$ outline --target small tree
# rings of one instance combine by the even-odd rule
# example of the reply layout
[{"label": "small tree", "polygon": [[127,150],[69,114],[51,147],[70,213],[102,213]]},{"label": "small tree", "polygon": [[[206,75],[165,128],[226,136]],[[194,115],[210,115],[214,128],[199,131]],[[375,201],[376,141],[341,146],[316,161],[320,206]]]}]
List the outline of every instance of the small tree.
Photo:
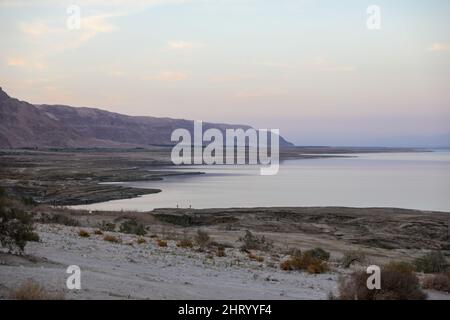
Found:
[{"label": "small tree", "polygon": [[133,234],[139,235],[141,236],[146,234],[146,231],[144,225],[139,223],[136,220],[132,219],[124,222],[120,225],[120,227],[119,231],[122,233]]},{"label": "small tree", "polygon": [[271,249],[272,247],[272,242],[267,239],[263,236],[260,237],[255,235],[251,232],[248,230],[246,230],[245,235],[238,240],[244,244],[240,247],[244,250],[256,250],[267,251]]},{"label": "small tree", "polygon": [[39,236],[33,231],[32,216],[20,210],[13,208],[8,208],[5,203],[6,202],[5,198],[0,198],[0,243],[3,247],[7,247],[10,252],[16,251],[23,252],[27,241],[39,241]]},{"label": "small tree", "polygon": [[199,247],[203,249],[204,248],[208,245],[210,241],[210,237],[206,231],[198,230],[197,229],[197,233],[195,236],[195,241],[199,246]]},{"label": "small tree", "polygon": [[419,258],[414,261],[415,268],[416,266],[417,271],[427,273],[435,273],[444,272],[447,268],[447,262],[445,256],[439,251],[432,251]]},{"label": "small tree", "polygon": [[310,255],[313,258],[318,259],[324,261],[328,261],[330,257],[330,253],[319,247],[312,249],[306,251],[305,253],[306,255]]}]

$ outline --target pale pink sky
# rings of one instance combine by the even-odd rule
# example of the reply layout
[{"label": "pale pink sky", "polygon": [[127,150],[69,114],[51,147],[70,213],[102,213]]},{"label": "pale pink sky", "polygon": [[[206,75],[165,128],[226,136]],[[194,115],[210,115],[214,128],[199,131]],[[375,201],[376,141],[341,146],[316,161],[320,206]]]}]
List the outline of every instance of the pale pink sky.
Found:
[{"label": "pale pink sky", "polygon": [[0,1],[0,86],[12,96],[34,103],[63,104],[95,107],[132,115],[164,116],[212,121],[250,124],[259,128],[278,128],[287,139],[300,144],[387,144],[394,141],[413,142],[414,137],[450,134],[450,23],[447,15],[450,5],[449,1],[377,1],[381,11],[381,30],[369,30],[366,25],[368,1],[234,0],[187,0],[77,1],[81,9],[81,29],[69,30],[66,25],[68,16],[66,9],[73,1]]}]

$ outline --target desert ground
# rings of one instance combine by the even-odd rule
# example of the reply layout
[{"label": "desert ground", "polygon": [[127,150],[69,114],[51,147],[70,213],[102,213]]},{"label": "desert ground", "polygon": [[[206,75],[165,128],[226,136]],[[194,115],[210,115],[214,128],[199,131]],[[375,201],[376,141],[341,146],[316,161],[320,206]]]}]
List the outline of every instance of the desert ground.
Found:
[{"label": "desert ground", "polygon": [[[151,150],[135,149],[127,151],[106,150],[3,150],[0,154],[0,184],[6,191],[8,196],[21,201],[21,209],[32,215],[35,229],[39,236],[39,242],[28,242],[22,255],[13,254],[2,248],[0,254],[0,298],[9,298],[11,292],[30,279],[38,282],[48,290],[61,293],[67,299],[326,299],[337,293],[340,278],[358,270],[363,270],[370,264],[382,265],[394,261],[410,262],[428,252],[438,250],[445,254],[448,263],[450,255],[450,213],[387,208],[303,207],[197,209],[161,208],[149,212],[95,211],[74,210],[64,206],[132,197],[160,190],[154,189],[137,189],[99,183],[105,182],[161,179],[165,176],[178,173],[172,170],[168,158],[168,148],[156,147]],[[283,263],[302,252],[319,247],[330,253],[326,268],[320,271],[290,270],[282,267]],[[334,152],[348,157],[361,150],[314,149],[303,148],[283,152],[282,158],[322,157]],[[65,282],[68,276],[66,270],[69,265],[78,265],[82,273],[80,290],[67,290]],[[450,299],[449,293],[427,289],[428,299]],[[130,221],[141,228],[139,233],[122,228]],[[244,238],[250,233],[257,241],[254,247],[249,246]],[[202,244],[197,238],[200,232],[208,235],[208,242]],[[349,264],[344,263],[350,252],[359,257]],[[420,280],[426,279],[427,275],[418,273]]]},{"label": "desert ground", "polygon": [[[450,223],[450,214],[410,210],[369,208],[365,209],[343,208],[270,208],[194,210],[184,209],[161,209],[150,212],[90,212],[40,205],[32,209],[37,222],[35,226],[41,240],[37,243],[30,242],[21,256],[8,254],[4,251],[0,256],[0,296],[7,298],[8,292],[29,279],[42,283],[50,290],[64,293],[66,299],[314,299],[327,299],[330,293],[336,294],[339,278],[371,264],[381,265],[391,261],[410,261],[431,249],[449,250],[448,227]],[[320,247],[331,253],[328,270],[320,274],[311,274],[307,272],[282,270],[279,265],[297,250],[304,250]],[[78,265],[82,271],[82,290],[68,290],[65,286],[68,265]],[[265,241],[260,248],[247,250],[242,248],[242,239],[247,230],[259,238],[264,237]],[[141,236],[121,232],[119,226],[126,221],[134,221],[145,226],[145,235]],[[364,261],[359,261],[346,268],[341,263],[343,255],[351,250],[364,253]],[[210,236],[209,244],[202,249],[194,240],[199,229]],[[450,299],[449,293],[428,290],[428,299]],[[105,236],[113,237],[113,242],[106,240]],[[90,236],[82,236],[80,231],[86,232]],[[217,254],[220,246],[223,254]],[[185,247],[182,240],[189,242]]]}]

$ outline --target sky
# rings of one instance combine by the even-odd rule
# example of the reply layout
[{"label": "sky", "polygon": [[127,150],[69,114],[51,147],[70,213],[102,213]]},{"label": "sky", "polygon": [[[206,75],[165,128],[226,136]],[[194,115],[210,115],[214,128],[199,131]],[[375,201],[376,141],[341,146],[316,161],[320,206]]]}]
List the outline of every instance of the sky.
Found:
[{"label": "sky", "polygon": [[[9,95],[32,103],[61,104],[99,108],[123,114],[157,116],[252,125],[256,128],[278,128],[283,136],[293,143],[304,145],[360,145],[413,146],[439,140],[450,145],[450,0],[370,0],[128,0],[62,0],[0,0],[0,85]],[[376,5],[379,10],[379,29],[368,28],[367,20],[374,21],[373,11],[367,12],[370,5]],[[73,28],[73,11],[67,12],[71,4],[80,9],[80,28]]]}]

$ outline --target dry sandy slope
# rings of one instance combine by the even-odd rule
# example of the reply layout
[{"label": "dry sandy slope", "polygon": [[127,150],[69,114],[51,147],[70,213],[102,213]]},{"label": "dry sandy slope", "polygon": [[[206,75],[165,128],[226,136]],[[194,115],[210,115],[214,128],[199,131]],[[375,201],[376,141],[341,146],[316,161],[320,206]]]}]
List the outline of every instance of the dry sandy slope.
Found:
[{"label": "dry sandy slope", "polygon": [[93,235],[89,238],[80,238],[77,233],[79,228],[42,224],[37,226],[41,243],[28,243],[26,253],[34,257],[34,261],[5,255],[0,255],[0,294],[3,298],[7,296],[8,289],[16,287],[28,278],[36,280],[53,290],[63,290],[68,274],[64,273],[68,265],[78,265],[82,271],[81,281],[83,289],[76,291],[66,291],[66,299],[121,299],[125,298],[138,299],[326,299],[329,292],[337,290],[337,274],[310,275],[305,273],[281,271],[278,267],[278,261],[271,261],[271,257],[267,257],[264,263],[253,261],[237,249],[227,249],[227,256],[208,258],[206,253],[176,247],[176,243],[170,240],[167,248],[160,248],[153,239],[147,238],[147,244],[127,244],[135,241],[137,237],[118,234],[122,238],[123,244],[115,244],[104,241],[103,236]]}]

